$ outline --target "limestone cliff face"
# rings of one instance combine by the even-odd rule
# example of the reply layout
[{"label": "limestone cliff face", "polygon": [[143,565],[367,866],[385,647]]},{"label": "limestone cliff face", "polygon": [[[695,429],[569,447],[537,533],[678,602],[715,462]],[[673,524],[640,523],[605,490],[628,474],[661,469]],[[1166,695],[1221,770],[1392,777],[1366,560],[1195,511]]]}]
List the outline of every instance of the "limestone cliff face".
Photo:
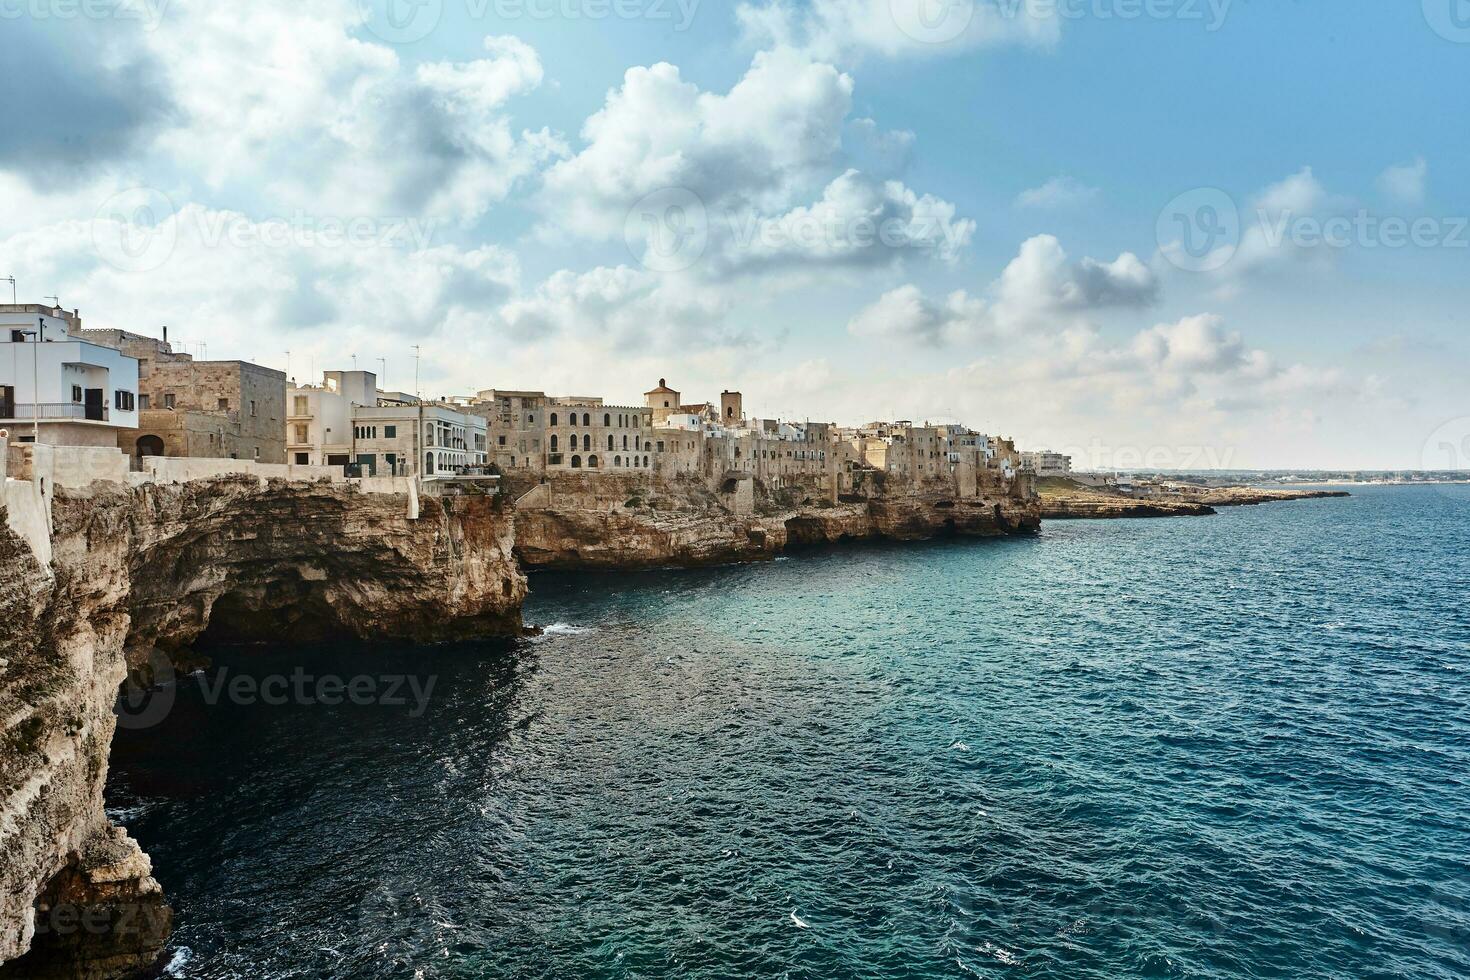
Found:
[{"label": "limestone cliff face", "polygon": [[1035,532],[1041,519],[1036,499],[960,497],[944,485],[926,486],[846,503],[789,505],[776,496],[761,494],[752,514],[735,514],[699,480],[662,481],[605,475],[595,476],[560,476],[522,500],[516,509],[515,551],[527,568],[631,568],[700,565],[768,559],[792,547],[881,538],[912,540],[948,535],[993,536]]},{"label": "limestone cliff face", "polygon": [[121,977],[152,963],[172,921],[145,854],[104,815],[102,791],[115,720],[113,707],[129,664],[144,665],[155,650],[174,651],[190,645],[216,620],[235,635],[306,639],[324,633],[421,641],[517,633],[527,585],[512,556],[512,525],[507,506],[489,497],[425,497],[417,520],[409,520],[406,496],[361,493],[352,485],[288,483],[237,478],[173,485],[94,484],[87,492],[57,490],[52,508],[52,562],[44,567],[1,515],[0,519],[0,762],[0,963],[32,952],[0,969],[0,977]]}]

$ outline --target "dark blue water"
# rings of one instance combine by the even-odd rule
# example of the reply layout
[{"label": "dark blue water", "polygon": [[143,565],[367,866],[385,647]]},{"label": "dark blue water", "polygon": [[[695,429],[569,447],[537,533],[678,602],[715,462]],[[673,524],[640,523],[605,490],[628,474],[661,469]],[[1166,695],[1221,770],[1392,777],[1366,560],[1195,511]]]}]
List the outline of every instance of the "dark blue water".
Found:
[{"label": "dark blue water", "polygon": [[[1230,510],[1212,519],[1051,523],[1036,540],[844,548],[747,568],[534,578],[529,620],[560,625],[536,642],[426,650],[323,649],[310,656],[313,674],[435,677],[426,711],[409,705],[211,704],[192,678],[162,725],[118,734],[109,798],[148,851],[179,912],[174,972],[188,977],[1283,977],[1467,977],[1470,961],[1470,488],[1363,488],[1352,498]],[[257,679],[291,672],[300,654],[252,649],[219,655],[216,668]]]}]

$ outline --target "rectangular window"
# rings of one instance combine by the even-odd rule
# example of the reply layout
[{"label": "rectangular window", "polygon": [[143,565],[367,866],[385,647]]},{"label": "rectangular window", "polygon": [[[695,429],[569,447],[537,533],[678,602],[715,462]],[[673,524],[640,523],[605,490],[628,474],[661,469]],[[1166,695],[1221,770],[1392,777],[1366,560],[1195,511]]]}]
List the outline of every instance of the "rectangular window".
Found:
[{"label": "rectangular window", "polygon": [[82,388],[77,385],[72,385],[72,401],[75,403],[80,403],[83,399]]},{"label": "rectangular window", "polygon": [[228,398],[219,398],[217,401],[217,409],[220,411],[226,411],[230,408]]},{"label": "rectangular window", "polygon": [[164,406],[166,410],[173,410],[175,407],[176,401],[174,393],[166,393],[164,396]]},{"label": "rectangular window", "polygon": [[148,410],[150,406],[150,396],[146,394],[140,394],[138,397],[138,405],[141,410]]},{"label": "rectangular window", "polygon": [[396,425],[386,425],[384,428],[384,437],[388,439],[393,439],[397,437],[396,429]]},{"label": "rectangular window", "polygon": [[293,400],[294,404],[293,414],[301,416],[310,414],[309,409],[309,400],[308,396],[294,396]]},{"label": "rectangular window", "polygon": [[250,402],[250,415],[253,417],[257,417],[257,405],[256,401],[252,400]]}]

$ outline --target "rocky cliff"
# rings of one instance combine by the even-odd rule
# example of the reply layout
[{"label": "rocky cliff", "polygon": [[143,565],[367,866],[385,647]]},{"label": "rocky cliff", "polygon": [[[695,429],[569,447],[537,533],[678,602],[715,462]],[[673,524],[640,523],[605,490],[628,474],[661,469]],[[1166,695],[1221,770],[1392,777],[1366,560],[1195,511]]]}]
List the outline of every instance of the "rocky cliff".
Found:
[{"label": "rocky cliff", "polygon": [[840,503],[825,503],[815,496],[758,492],[748,513],[735,512],[723,496],[708,490],[700,480],[662,481],[605,475],[595,477],[562,475],[523,497],[515,512],[515,552],[527,568],[633,568],[700,565],[769,559],[793,547],[880,538],[914,540],[948,535],[993,536],[1035,532],[1041,520],[1037,500],[1008,497],[960,496],[942,483]]},{"label": "rocky cliff", "polygon": [[93,484],[88,491],[57,490],[51,506],[51,562],[42,563],[0,510],[0,736],[0,963],[0,977],[121,978],[153,963],[172,919],[145,854],[104,816],[102,790],[115,720],[113,707],[128,668],[184,649],[214,623],[234,635],[306,639],[326,633],[422,641],[518,632],[526,583],[511,554],[512,524],[507,507],[494,497],[426,497],[418,519],[410,519],[407,496],[361,493],[350,484],[270,482],[244,477],[174,485]]}]

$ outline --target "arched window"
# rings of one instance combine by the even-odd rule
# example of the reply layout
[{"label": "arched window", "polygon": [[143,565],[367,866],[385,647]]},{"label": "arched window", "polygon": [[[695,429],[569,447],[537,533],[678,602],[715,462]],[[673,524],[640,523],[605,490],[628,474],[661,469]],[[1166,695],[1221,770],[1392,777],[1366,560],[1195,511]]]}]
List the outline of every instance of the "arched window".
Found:
[{"label": "arched window", "polygon": [[573,455],[571,458],[571,468],[581,468],[582,464],[581,455]]},{"label": "arched window", "polygon": [[628,445],[628,437],[625,433],[622,438],[622,448],[627,451]]},{"label": "arched window", "polygon": [[646,468],[649,466],[649,457],[645,456],[643,458],[643,467]]},{"label": "arched window", "polygon": [[607,449],[610,451],[615,448],[614,441],[614,437],[612,434],[608,434],[607,439]]},{"label": "arched window", "polygon": [[434,461],[434,454],[428,451],[425,455],[425,470],[426,474],[431,475],[435,472]]},{"label": "arched window", "polygon": [[557,413],[551,413],[550,418],[550,426],[554,427],[558,425],[558,417]]},{"label": "arched window", "polygon": [[611,427],[611,418],[610,414],[605,413],[603,423],[605,427]]},{"label": "arched window", "polygon": [[590,446],[591,440],[590,435],[584,434],[583,439],[583,451],[590,451]]},{"label": "arched window", "polygon": [[588,457],[588,466],[591,468],[595,468],[599,466],[598,458],[595,454]]},{"label": "arched window", "polygon": [[622,467],[622,456],[614,456],[614,467]]},{"label": "arched window", "polygon": [[554,453],[558,451],[558,438],[556,434],[552,434],[550,438],[550,451]]},{"label": "arched window", "polygon": [[590,426],[590,413],[583,413],[582,418],[582,424],[585,428],[585,426]]}]

